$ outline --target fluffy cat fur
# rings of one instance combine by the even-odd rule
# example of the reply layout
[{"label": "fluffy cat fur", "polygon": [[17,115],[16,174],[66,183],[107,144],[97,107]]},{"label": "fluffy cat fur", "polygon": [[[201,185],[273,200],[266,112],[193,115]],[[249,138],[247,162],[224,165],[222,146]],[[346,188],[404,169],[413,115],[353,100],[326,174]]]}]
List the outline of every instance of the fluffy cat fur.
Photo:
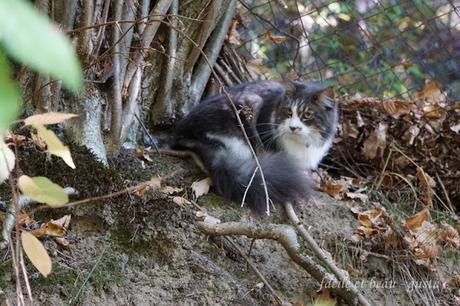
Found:
[{"label": "fluffy cat fur", "polygon": [[[330,147],[334,136],[337,124],[337,104],[325,94],[326,87],[316,83],[290,82],[286,84],[274,81],[257,81],[225,89],[237,108],[241,121],[252,146],[256,151],[265,178],[270,199],[273,203],[282,204],[288,201],[294,203],[307,197],[311,187],[307,172],[315,169]],[[204,100],[179,122],[176,131],[176,141],[173,148],[193,151],[200,156],[216,188],[226,199],[241,203],[245,190],[257,167],[226,94],[218,94]],[[266,200],[260,171],[257,171],[246,195],[245,202],[253,209],[261,213],[266,210]]]}]

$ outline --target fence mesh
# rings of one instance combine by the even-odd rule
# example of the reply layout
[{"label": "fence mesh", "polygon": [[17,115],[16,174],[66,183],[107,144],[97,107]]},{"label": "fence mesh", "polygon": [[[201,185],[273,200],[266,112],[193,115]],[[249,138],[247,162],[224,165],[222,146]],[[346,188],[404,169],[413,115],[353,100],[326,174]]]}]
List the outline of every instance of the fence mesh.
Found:
[{"label": "fence mesh", "polygon": [[[320,80],[335,86],[340,94],[357,94],[378,97],[410,98],[416,92],[420,91],[428,80],[436,81],[447,94],[450,102],[460,101],[460,1],[444,0],[425,1],[419,0],[356,0],[350,1],[304,0],[240,0],[240,9],[237,17],[238,29],[238,36],[235,43],[239,53],[259,65],[259,71],[261,66],[278,75]],[[256,63],[257,59],[262,59],[262,63]]]}]

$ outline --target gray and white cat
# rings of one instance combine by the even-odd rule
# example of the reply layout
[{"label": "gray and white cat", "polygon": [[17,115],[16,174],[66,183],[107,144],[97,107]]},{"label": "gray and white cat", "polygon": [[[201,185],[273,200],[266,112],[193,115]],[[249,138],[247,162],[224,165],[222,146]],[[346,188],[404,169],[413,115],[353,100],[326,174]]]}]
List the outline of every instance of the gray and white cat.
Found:
[{"label": "gray and white cat", "polygon": [[219,94],[204,100],[179,122],[176,131],[176,141],[173,148],[193,151],[199,155],[208,171],[217,190],[223,194],[225,198],[237,202],[241,201],[252,176],[253,178],[245,199],[249,206],[259,212],[266,211],[265,194],[259,170],[255,172],[256,163],[229,101],[228,95],[237,108],[244,129],[252,146],[255,150],[263,171],[270,199],[277,204],[305,199],[311,189],[310,181],[306,173],[317,168],[320,161],[326,154],[332,143],[337,125],[337,107],[335,102],[325,94],[327,87],[317,83],[291,81],[287,83],[272,81],[258,81],[240,85],[226,89],[227,94]]}]

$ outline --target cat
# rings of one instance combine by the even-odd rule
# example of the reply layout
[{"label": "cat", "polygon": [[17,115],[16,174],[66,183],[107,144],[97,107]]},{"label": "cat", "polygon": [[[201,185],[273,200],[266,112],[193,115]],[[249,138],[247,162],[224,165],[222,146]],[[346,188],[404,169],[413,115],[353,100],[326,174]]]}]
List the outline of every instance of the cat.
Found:
[{"label": "cat", "polygon": [[[325,94],[328,88],[319,83],[292,81],[284,83],[273,81],[256,81],[227,88],[224,92],[205,99],[190,111],[177,125],[175,141],[173,149],[193,151],[200,157],[216,188],[227,200],[241,202],[244,196],[249,207],[260,213],[267,212],[266,197],[260,171],[256,171],[257,166],[252,152],[240,127],[246,132],[248,139],[259,160],[266,183],[269,197],[272,203],[281,204],[288,202],[294,203],[307,198],[311,189],[311,183],[307,173],[317,168],[319,163],[331,146],[337,125],[337,104]],[[240,126],[229,98],[233,101],[242,123]]]}]

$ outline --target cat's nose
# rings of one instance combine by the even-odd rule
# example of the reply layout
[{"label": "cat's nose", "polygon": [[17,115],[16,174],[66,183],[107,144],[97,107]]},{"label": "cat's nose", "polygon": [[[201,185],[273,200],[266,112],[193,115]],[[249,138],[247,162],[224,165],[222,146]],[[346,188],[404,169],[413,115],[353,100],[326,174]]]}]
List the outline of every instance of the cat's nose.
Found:
[{"label": "cat's nose", "polygon": [[295,131],[300,130],[300,127],[295,126],[291,126],[289,127],[291,131]]}]

